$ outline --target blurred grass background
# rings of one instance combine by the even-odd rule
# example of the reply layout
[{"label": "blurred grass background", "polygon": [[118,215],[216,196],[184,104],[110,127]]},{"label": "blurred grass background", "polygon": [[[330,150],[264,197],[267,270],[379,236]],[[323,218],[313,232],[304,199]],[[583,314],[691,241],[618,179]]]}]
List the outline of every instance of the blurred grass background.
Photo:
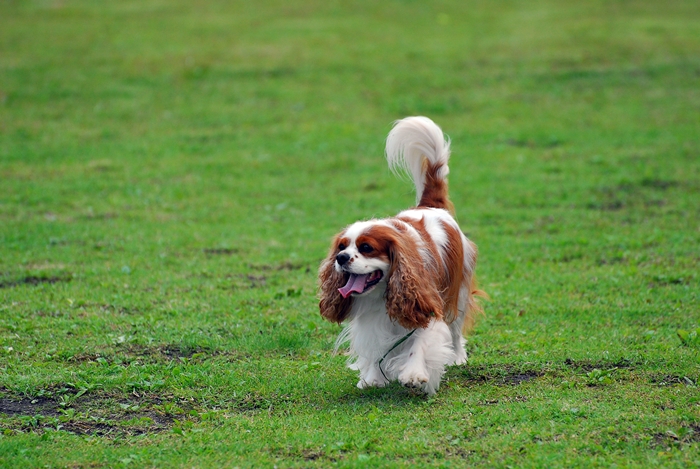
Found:
[{"label": "blurred grass background", "polygon": [[[697,274],[700,248],[700,7],[696,1],[473,2],[169,2],[11,1],[0,2],[0,396],[4,405],[0,460],[6,467],[150,465],[273,465],[307,467],[426,464],[499,466],[686,465],[698,462],[698,343],[690,336],[699,326]],[[374,393],[354,390],[355,377],[329,349],[339,328],[320,321],[314,297],[316,269],[334,232],[357,219],[390,216],[414,202],[410,184],[391,177],[381,154],[391,122],[408,115],[427,115],[453,139],[450,190],[462,228],[480,246],[479,279],[492,298],[469,344],[470,365],[449,372],[439,397],[425,402],[396,387]],[[61,417],[64,432],[47,433],[58,423],[32,419],[43,412],[48,419]],[[88,410],[103,420],[89,425]],[[171,411],[175,403],[194,415]]]}]

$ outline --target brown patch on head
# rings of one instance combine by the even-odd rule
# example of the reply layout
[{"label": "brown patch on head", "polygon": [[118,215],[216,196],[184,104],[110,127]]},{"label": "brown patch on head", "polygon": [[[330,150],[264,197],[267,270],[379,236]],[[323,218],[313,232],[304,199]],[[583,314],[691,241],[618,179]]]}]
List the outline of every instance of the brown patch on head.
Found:
[{"label": "brown patch on head", "polygon": [[[390,247],[395,241],[397,232],[388,226],[375,225],[371,227],[356,239],[356,246],[359,252],[364,256],[368,258],[378,258],[388,263],[390,262]],[[370,249],[366,249],[367,245]]]},{"label": "brown patch on head", "polygon": [[342,287],[347,281],[346,274],[336,271],[334,267],[336,256],[339,252],[338,248],[342,241],[348,238],[341,238],[339,234],[334,240],[332,244],[327,257],[321,264],[319,270],[319,306],[321,315],[330,321],[340,323],[346,319],[350,311],[352,301],[351,297],[343,298],[338,289]]},{"label": "brown patch on head", "polygon": [[444,165],[440,163],[432,165],[428,164],[425,170],[425,182],[421,198],[417,207],[428,207],[445,209],[454,215],[454,206],[448,196],[448,189],[446,180],[438,176],[438,172]]},{"label": "brown patch on head", "polygon": [[336,254],[338,253],[337,252],[343,250],[349,246],[350,244],[350,239],[347,237],[340,237],[338,236],[332,245],[337,247],[337,249]]}]

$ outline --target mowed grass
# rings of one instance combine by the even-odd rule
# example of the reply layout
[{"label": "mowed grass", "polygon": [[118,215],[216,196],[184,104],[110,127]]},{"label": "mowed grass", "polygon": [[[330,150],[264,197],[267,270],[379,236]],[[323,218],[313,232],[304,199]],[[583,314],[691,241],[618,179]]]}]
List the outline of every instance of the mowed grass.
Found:
[{"label": "mowed grass", "polygon": [[[687,467],[700,465],[700,277],[700,5],[697,1],[465,2],[225,2],[36,0],[0,2],[0,466],[5,467],[569,467]],[[316,270],[334,232],[357,219],[390,216],[414,202],[410,184],[391,177],[383,159],[383,142],[393,120],[418,113],[433,118],[453,140],[450,189],[462,229],[480,246],[478,277],[490,300],[468,343],[469,364],[449,369],[437,396],[425,399],[395,385],[379,390],[358,391],[356,376],[331,349],[340,327],[321,321],[315,302]]]}]

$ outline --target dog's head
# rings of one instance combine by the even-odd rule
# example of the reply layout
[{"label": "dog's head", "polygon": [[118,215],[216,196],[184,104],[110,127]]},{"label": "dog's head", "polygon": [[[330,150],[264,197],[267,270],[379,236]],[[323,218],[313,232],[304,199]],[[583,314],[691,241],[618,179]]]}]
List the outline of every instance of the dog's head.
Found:
[{"label": "dog's head", "polygon": [[[432,317],[442,318],[442,303],[434,282],[435,275],[431,270],[434,266],[426,265],[426,257],[422,255],[418,240],[400,223],[394,224],[384,221],[356,222],[336,236],[331,246],[328,257],[322,262],[319,273],[320,287],[320,309],[323,316],[331,321],[340,323],[348,318],[354,300],[364,297],[385,302],[387,314],[406,328],[426,327]],[[384,291],[383,295],[372,294],[374,290]]]}]

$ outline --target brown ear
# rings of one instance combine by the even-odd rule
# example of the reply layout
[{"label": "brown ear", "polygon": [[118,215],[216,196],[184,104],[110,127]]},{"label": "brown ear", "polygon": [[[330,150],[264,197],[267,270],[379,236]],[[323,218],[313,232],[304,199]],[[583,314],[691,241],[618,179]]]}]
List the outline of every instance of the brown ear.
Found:
[{"label": "brown ear", "polygon": [[428,326],[431,318],[442,319],[443,315],[442,302],[434,279],[436,274],[427,269],[423,259],[413,242],[402,240],[398,240],[390,249],[391,270],[389,276],[386,293],[386,306],[388,315],[402,326],[409,329],[424,328]]},{"label": "brown ear", "polygon": [[322,316],[332,322],[341,323],[348,317],[353,299],[351,297],[343,298],[338,289],[342,287],[347,280],[342,273],[337,272],[334,267],[337,242],[334,242],[327,258],[321,264],[319,270],[319,295],[320,299],[319,304],[320,312]]}]

